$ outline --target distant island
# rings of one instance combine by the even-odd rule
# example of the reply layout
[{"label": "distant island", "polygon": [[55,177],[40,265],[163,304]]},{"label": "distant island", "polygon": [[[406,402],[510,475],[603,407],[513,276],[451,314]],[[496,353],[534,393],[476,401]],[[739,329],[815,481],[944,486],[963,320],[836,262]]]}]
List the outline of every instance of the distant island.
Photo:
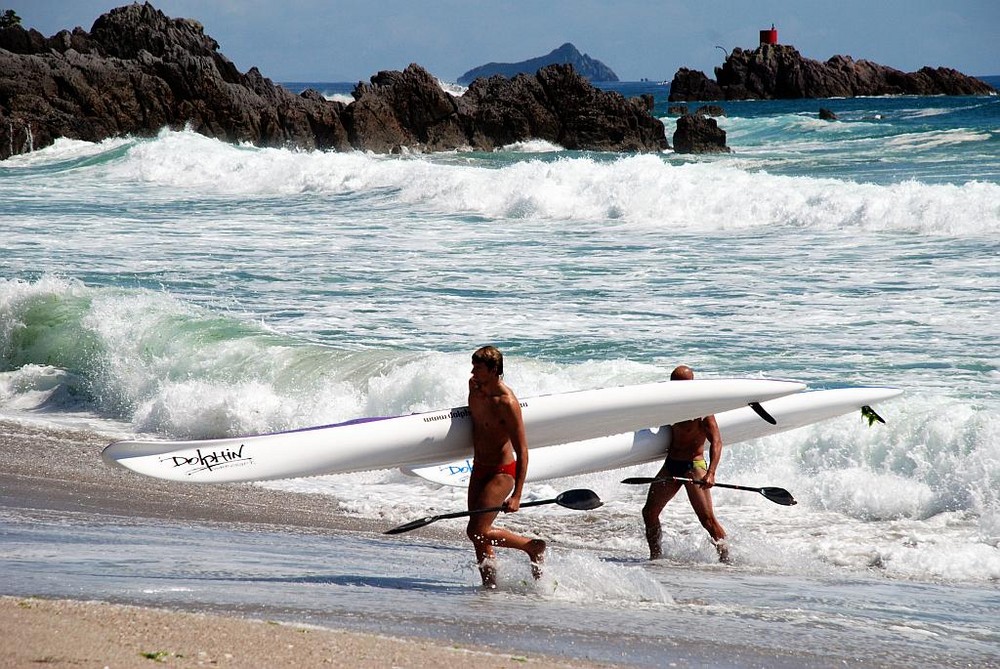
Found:
[{"label": "distant island", "polygon": [[620,81],[615,72],[601,62],[582,53],[571,43],[566,43],[546,55],[515,63],[498,63],[494,62],[479,66],[468,71],[458,78],[457,83],[466,86],[478,78],[489,77],[498,74],[511,79],[519,74],[534,74],[543,67],[555,64],[568,64],[573,66],[575,72],[589,81],[615,82]]},{"label": "distant island", "polygon": [[791,45],[762,42],[756,50],[733,49],[722,66],[715,68],[715,81],[702,72],[680,67],[671,82],[669,101],[684,101],[823,98],[905,95],[993,95],[998,91],[982,81],[953,69],[924,67],[916,72],[909,73],[865,60],[854,60],[848,56],[837,55],[824,62],[805,58]]}]

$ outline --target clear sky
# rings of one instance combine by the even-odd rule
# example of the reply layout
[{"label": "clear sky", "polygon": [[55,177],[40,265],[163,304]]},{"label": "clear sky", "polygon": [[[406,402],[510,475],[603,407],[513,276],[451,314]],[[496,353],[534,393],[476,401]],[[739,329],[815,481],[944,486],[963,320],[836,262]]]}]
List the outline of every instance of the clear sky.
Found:
[{"label": "clear sky", "polygon": [[[839,53],[911,72],[925,65],[951,67],[973,76],[1000,75],[1000,0],[752,0],[155,0],[152,4],[169,16],[197,19],[220,45],[220,50],[243,72],[256,65],[272,81],[364,81],[380,70],[401,70],[414,61],[442,80],[452,82],[469,69],[490,62],[515,62],[543,55],[567,42],[613,69],[622,80],[669,80],[680,66],[704,71],[711,78],[725,56],[720,48],[756,48],[760,30],[776,24],[780,43],[794,45],[803,56],[821,61]],[[26,28],[35,28],[45,35],[80,26],[89,31],[96,17],[114,7],[129,4],[123,0],[0,0],[0,10],[13,8]]]}]

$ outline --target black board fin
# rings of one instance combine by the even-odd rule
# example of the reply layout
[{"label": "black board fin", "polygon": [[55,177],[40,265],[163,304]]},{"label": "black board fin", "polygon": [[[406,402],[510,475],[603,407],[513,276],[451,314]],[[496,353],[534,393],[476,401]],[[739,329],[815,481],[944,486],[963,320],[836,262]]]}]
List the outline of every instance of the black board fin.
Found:
[{"label": "black board fin", "polygon": [[749,405],[757,415],[770,424],[775,425],[777,424],[776,419],[772,416],[763,408],[759,402],[750,402]]}]

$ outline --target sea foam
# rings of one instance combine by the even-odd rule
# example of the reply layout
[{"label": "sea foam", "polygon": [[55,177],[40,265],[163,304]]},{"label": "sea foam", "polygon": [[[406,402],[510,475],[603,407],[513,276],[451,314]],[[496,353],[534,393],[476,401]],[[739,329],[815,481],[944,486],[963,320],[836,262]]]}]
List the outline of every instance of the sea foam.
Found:
[{"label": "sea foam", "polygon": [[527,160],[492,168],[489,163],[453,164],[449,158],[429,156],[403,158],[230,146],[190,132],[164,132],[156,139],[132,146],[126,159],[108,167],[109,177],[133,180],[153,186],[214,192],[219,197],[249,196],[263,198],[309,193],[370,193],[372,197],[387,197],[405,205],[443,213],[545,221],[608,220],[611,224],[697,231],[793,227],[821,230],[857,229],[873,232],[907,232],[956,236],[990,234],[1000,231],[1000,185],[977,182],[955,185],[910,182],[888,185],[855,183],[842,180],[784,176],[741,170],[718,163],[673,165],[661,156],[632,156],[612,160],[568,155],[550,160]]}]

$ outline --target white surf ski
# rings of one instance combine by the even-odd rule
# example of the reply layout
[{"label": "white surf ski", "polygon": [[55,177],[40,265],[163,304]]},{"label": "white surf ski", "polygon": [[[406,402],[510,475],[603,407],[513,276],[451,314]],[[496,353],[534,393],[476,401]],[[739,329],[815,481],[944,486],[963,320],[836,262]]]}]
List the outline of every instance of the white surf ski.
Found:
[{"label": "white surf ski", "polygon": [[[339,424],[271,434],[198,441],[122,441],[108,445],[101,455],[106,461],[152,477],[185,482],[237,482],[299,477],[406,466],[413,467],[460,458],[471,453],[471,422],[466,406],[444,410],[396,417],[364,419]],[[787,381],[744,379],[719,379],[664,382],[545,395],[520,400],[529,444],[534,448],[601,437],[715,413],[801,391],[805,384]]]}]

